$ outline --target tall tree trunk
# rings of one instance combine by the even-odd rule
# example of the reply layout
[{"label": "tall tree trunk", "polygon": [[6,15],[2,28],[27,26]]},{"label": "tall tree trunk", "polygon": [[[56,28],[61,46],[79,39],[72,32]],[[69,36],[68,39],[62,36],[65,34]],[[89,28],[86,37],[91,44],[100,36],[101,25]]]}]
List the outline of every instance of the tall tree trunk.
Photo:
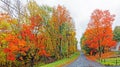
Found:
[{"label": "tall tree trunk", "polygon": [[98,41],[98,44],[99,48],[98,46],[99,52],[99,61],[101,58],[101,48],[100,41]]}]

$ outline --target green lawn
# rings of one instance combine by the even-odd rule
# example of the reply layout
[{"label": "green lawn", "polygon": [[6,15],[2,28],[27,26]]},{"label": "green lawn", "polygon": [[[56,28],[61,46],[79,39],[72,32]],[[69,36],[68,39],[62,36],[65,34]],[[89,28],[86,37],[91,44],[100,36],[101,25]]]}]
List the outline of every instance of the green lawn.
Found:
[{"label": "green lawn", "polygon": [[80,52],[77,52],[75,53],[68,58],[65,58],[61,60],[55,61],[55,62],[44,65],[43,66],[37,65],[34,67],[59,67],[63,65],[65,65],[73,61],[78,58],[78,57],[80,54]]},{"label": "green lawn", "polygon": [[116,66],[120,65],[120,57],[116,58],[109,58],[103,59],[100,61],[99,62],[104,65],[111,66]]}]

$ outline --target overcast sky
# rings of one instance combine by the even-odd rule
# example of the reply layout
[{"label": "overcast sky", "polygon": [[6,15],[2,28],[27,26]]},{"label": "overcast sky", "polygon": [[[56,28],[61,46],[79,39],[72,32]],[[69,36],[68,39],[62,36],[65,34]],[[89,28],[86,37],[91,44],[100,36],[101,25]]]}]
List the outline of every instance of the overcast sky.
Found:
[{"label": "overcast sky", "polygon": [[[85,30],[90,19],[90,16],[92,12],[96,9],[109,10],[111,14],[115,14],[116,15],[115,20],[113,24],[113,30],[114,28],[114,27],[120,25],[120,0],[34,0],[40,5],[47,5],[53,7],[55,7],[59,4],[66,7],[67,9],[70,13],[70,14],[75,22],[76,34],[76,38],[77,36],[78,41],[80,41],[80,39]],[[26,0],[21,0],[24,4],[27,2],[23,2],[28,0]],[[80,45],[79,43],[78,46]],[[78,48],[80,49],[79,46]]]}]

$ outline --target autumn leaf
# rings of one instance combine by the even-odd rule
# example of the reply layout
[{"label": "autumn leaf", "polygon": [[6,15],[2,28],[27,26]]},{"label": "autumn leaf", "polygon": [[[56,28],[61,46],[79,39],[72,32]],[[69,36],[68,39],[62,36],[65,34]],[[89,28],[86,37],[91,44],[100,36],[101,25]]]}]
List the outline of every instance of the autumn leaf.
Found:
[{"label": "autumn leaf", "polygon": [[11,61],[15,61],[16,59],[15,60],[15,55],[11,53],[10,52],[7,56],[7,59]]}]

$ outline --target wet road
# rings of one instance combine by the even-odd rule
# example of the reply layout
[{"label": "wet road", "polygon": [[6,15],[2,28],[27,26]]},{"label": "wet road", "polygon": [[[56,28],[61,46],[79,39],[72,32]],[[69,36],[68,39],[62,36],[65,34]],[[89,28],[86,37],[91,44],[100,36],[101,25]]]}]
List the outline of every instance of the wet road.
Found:
[{"label": "wet road", "polygon": [[96,62],[91,61],[86,59],[86,58],[82,52],[81,52],[80,56],[77,60],[70,64],[66,66],[63,67],[106,67]]}]

